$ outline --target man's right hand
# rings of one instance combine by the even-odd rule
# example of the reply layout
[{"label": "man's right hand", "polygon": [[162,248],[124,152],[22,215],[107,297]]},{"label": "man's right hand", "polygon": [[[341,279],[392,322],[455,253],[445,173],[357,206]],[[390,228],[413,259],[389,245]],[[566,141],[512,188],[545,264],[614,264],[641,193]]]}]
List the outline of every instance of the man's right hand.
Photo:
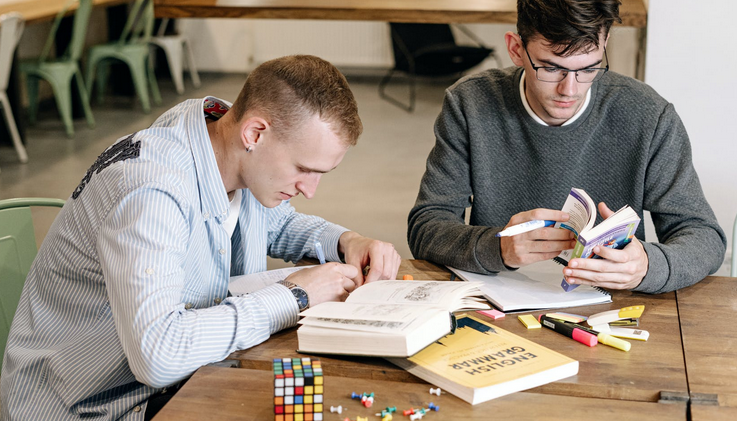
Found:
[{"label": "man's right hand", "polygon": [[[551,259],[557,256],[561,251],[573,248],[575,244],[575,236],[570,230],[549,227],[545,227],[517,235],[500,238],[502,259],[506,267],[517,268],[537,262]],[[505,228],[533,220],[550,220],[558,222],[565,222],[570,218],[567,213],[557,210],[539,208],[529,211],[518,213],[511,218]]]},{"label": "man's right hand", "polygon": [[331,262],[311,268],[304,269],[293,273],[285,279],[302,287],[308,294],[310,306],[314,306],[323,302],[332,301],[344,301],[351,292],[357,287],[353,279],[358,277],[358,270],[355,266]]}]

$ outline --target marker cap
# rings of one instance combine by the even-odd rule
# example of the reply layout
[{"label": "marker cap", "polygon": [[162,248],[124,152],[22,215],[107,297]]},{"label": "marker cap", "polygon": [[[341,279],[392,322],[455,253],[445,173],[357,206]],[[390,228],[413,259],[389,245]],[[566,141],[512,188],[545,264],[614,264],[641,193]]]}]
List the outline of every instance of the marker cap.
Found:
[{"label": "marker cap", "polygon": [[597,345],[598,341],[597,336],[581,330],[579,329],[573,329],[572,336],[573,339],[590,347]]}]

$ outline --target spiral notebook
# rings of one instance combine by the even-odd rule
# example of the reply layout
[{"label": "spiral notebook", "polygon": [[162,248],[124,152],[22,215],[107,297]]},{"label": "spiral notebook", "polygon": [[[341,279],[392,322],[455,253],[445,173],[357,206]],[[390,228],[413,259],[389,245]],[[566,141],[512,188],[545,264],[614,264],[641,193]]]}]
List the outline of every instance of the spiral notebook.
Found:
[{"label": "spiral notebook", "polygon": [[496,307],[505,312],[512,311],[546,309],[582,306],[611,302],[611,295],[603,289],[582,285],[576,289],[566,293],[560,286],[563,276],[562,271],[563,267],[553,261],[549,260],[524,267],[516,271],[508,271],[490,275],[483,275],[469,272],[449,267],[461,280],[472,282],[481,282],[480,289],[485,297]]}]

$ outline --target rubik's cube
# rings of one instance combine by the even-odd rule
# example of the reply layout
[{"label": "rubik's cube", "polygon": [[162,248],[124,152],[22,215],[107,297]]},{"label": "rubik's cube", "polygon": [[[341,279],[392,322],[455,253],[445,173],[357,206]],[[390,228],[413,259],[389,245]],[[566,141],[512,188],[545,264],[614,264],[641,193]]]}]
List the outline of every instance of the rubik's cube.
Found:
[{"label": "rubik's cube", "polygon": [[274,401],[275,421],[323,421],[323,378],[321,364],[318,359],[300,358],[273,359],[274,385]]}]

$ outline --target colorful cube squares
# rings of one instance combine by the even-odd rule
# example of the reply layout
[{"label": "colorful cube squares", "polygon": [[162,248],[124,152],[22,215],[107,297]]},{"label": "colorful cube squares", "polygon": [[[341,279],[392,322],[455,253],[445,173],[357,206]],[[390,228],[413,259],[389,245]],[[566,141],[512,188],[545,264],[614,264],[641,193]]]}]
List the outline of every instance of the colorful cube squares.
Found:
[{"label": "colorful cube squares", "polygon": [[273,360],[274,386],[274,407],[275,421],[323,421],[323,380],[320,360],[308,358],[282,358]]}]

